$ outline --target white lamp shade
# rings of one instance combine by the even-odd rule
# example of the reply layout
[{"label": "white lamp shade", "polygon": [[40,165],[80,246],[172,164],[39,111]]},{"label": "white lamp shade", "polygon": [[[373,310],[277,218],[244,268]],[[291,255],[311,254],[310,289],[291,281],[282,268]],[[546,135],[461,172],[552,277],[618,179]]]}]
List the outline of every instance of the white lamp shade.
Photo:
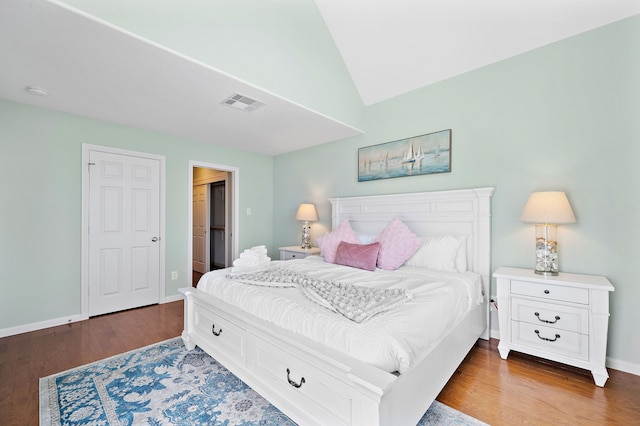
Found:
[{"label": "white lamp shade", "polygon": [[295,218],[296,220],[305,221],[317,221],[318,217],[316,209],[314,204],[300,204],[300,205]]},{"label": "white lamp shade", "polygon": [[575,223],[576,219],[569,202],[565,193],[561,191],[550,191],[548,192],[533,192],[530,196],[521,215],[520,219],[522,222],[542,224],[560,224]]}]

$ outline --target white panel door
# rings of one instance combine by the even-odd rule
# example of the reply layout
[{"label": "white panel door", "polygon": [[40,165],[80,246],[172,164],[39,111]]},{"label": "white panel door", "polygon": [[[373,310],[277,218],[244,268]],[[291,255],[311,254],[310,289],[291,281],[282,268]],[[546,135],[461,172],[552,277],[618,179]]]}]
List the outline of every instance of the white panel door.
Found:
[{"label": "white panel door", "polygon": [[152,304],[159,302],[160,270],[160,160],[119,154],[90,151],[89,183],[89,316],[97,315]]},{"label": "white panel door", "polygon": [[193,187],[193,201],[192,209],[193,215],[192,250],[193,256],[192,263],[192,267],[194,271],[201,273],[207,272],[209,245],[207,228],[209,227],[208,217],[209,215],[207,192],[208,194],[209,184],[197,185]]}]

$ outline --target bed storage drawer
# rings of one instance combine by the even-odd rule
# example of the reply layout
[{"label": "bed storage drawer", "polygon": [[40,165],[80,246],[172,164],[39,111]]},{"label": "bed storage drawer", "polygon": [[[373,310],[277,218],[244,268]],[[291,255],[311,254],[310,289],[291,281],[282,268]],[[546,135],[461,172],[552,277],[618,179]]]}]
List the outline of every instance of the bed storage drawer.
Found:
[{"label": "bed storage drawer", "polygon": [[232,357],[238,360],[244,359],[246,352],[246,334],[245,330],[215,314],[201,305],[195,304],[196,308],[194,313],[195,317],[194,329],[196,333],[204,337],[227,356]]},{"label": "bed storage drawer", "polygon": [[343,383],[306,362],[292,350],[285,351],[262,339],[251,335],[250,349],[247,357],[248,368],[258,375],[286,399],[294,399],[303,403],[304,407],[299,407],[308,413],[322,425],[334,425],[351,424],[353,407],[353,388]]}]

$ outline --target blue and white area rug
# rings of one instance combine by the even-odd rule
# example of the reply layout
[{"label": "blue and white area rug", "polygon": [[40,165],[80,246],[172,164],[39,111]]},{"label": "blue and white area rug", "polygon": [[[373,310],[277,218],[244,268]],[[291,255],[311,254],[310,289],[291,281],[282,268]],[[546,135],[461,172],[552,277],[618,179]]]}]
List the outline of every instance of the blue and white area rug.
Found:
[{"label": "blue and white area rug", "polygon": [[[40,425],[95,425],[221,425],[225,426],[240,425],[244,426],[259,425],[294,425],[295,423],[199,348],[187,352],[180,337],[166,341],[40,379]],[[485,425],[479,421],[435,401],[420,421],[418,425]]]}]

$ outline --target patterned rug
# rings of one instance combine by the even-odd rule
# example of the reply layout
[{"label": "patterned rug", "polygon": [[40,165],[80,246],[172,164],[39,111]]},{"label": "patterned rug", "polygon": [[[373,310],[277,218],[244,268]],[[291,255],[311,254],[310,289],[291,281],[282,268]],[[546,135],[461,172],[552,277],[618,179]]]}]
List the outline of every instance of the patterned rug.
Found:
[{"label": "patterned rug", "polygon": [[[166,341],[40,379],[40,425],[146,425],[150,426],[165,425],[243,425],[296,425],[290,419],[199,348],[187,352],[180,337]],[[485,425],[477,420],[435,401],[417,425]]]}]

